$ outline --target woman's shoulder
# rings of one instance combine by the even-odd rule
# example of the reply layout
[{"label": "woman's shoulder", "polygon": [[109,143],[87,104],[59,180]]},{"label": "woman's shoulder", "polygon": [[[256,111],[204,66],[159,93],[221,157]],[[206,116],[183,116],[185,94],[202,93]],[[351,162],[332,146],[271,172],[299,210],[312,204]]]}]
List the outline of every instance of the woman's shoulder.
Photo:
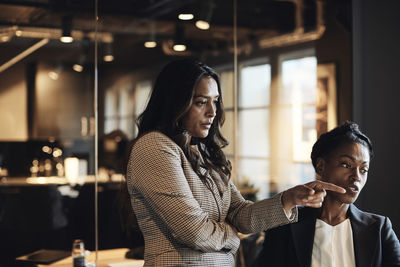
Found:
[{"label": "woman's shoulder", "polygon": [[377,223],[380,225],[382,225],[388,222],[389,221],[390,223],[390,219],[386,216],[374,213],[363,211],[359,209],[353,204],[349,207],[350,216],[350,220],[357,221],[363,224],[371,225]]},{"label": "woman's shoulder", "polygon": [[145,133],[139,137],[135,140],[134,147],[137,146],[150,145],[165,145],[163,144],[170,145],[177,145],[173,140],[163,133],[159,131],[150,131]]},{"label": "woman's shoulder", "polygon": [[144,151],[145,152],[150,152],[162,150],[171,150],[175,152],[180,152],[180,147],[169,137],[163,133],[159,131],[150,131],[146,133],[137,138],[134,143],[132,148],[132,152]]}]

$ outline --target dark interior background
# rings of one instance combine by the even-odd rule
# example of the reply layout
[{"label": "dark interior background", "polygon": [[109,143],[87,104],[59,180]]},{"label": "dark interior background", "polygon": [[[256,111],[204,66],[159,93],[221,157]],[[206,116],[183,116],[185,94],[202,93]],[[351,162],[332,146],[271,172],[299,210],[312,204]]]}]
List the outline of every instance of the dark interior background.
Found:
[{"label": "dark interior background", "polygon": [[[400,183],[396,166],[400,148],[399,133],[398,102],[400,92],[398,83],[400,52],[398,47],[400,22],[397,14],[400,9],[400,1],[394,0],[375,1],[371,0],[303,1],[302,13],[296,16],[295,1],[254,0],[250,1],[237,1],[237,23],[238,61],[267,56],[274,60],[279,53],[314,46],[318,63],[335,63],[337,76],[338,124],[348,120],[355,120],[373,141],[375,155],[370,168],[368,182],[357,202],[361,209],[389,216],[398,235],[400,231],[400,212],[398,202]],[[56,107],[35,96],[35,74],[38,70],[62,63],[65,70],[78,60],[84,50],[87,54],[84,72],[77,78],[69,78],[55,93],[60,102],[70,99],[68,108],[86,116],[93,116],[94,43],[90,36],[94,29],[94,1],[82,0],[12,0],[0,2],[0,31],[5,31],[11,27],[42,28],[50,31],[61,28],[62,17],[73,16],[73,29],[88,35],[70,44],[64,44],[51,37],[48,44],[0,74],[0,92],[22,79],[27,86],[28,138],[25,142],[0,141],[1,163],[8,168],[10,176],[29,176],[29,169],[25,165],[34,157],[46,156],[31,152],[44,145],[64,145],[66,155],[76,155],[89,160],[89,172],[93,174],[93,137],[78,137],[75,130],[58,128],[51,134],[59,137],[49,143],[48,127],[57,121],[50,121],[49,117]],[[99,32],[112,33],[113,39],[114,62],[99,61],[99,103],[104,100],[104,91],[116,80],[125,76],[154,78],[163,65],[170,60],[187,56],[197,58],[212,66],[221,65],[233,66],[233,33],[232,29],[234,18],[232,1],[224,0],[214,1],[211,31],[200,31],[193,26],[193,22],[177,22],[176,12],[184,8],[199,10],[203,1],[191,0],[129,1],[117,0],[113,1],[99,1]],[[67,212],[72,226],[66,231],[74,231],[76,236],[87,234],[88,249],[93,249],[93,188],[85,186],[79,199],[67,203]],[[102,209],[111,211],[100,215],[105,224],[100,226],[100,240],[102,248],[125,246],[122,234],[108,231],[120,224],[115,204],[117,188],[104,186],[100,199]],[[260,47],[260,41],[295,31],[299,17],[306,33],[313,31],[317,25],[316,12],[316,2],[323,2],[325,32],[319,40],[285,46],[265,48]],[[0,205],[4,204],[5,195],[18,199],[18,207],[28,208],[23,204],[32,196],[42,203],[54,202],[57,208],[62,197],[54,193],[54,188],[49,188],[44,193],[35,188],[19,190],[13,188],[1,192]],[[0,43],[0,64],[5,62],[40,40],[41,38],[13,38],[11,42]],[[175,54],[168,44],[175,36],[177,27],[183,29],[189,52],[183,54]],[[31,240],[39,240],[45,231],[28,230],[17,237],[5,228],[8,235],[0,239],[13,241],[26,235],[32,242],[26,241],[22,246],[36,248]],[[53,246],[70,249],[71,236],[57,230],[65,226],[61,220],[46,225],[54,228],[62,242]],[[154,20],[159,47],[150,50],[143,47],[143,43],[150,33],[149,22]],[[28,220],[22,214],[8,210],[12,214],[8,222]],[[99,121],[100,139],[104,134],[102,130],[104,107],[99,104]],[[43,217],[51,215],[62,219],[64,215],[50,209]],[[99,59],[103,54],[105,43],[99,42]],[[90,213],[73,210],[77,205]],[[44,225],[39,222],[25,222],[29,225]],[[11,254],[27,252],[27,248]],[[35,217],[35,209],[29,209]],[[74,99],[77,90],[80,96]]]}]

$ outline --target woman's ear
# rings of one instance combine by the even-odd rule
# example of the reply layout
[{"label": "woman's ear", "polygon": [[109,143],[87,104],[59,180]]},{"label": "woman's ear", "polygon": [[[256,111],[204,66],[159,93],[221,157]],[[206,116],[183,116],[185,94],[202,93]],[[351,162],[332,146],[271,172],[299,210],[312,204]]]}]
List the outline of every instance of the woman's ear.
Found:
[{"label": "woman's ear", "polygon": [[323,175],[324,171],[325,171],[326,161],[322,158],[317,158],[316,167],[317,179],[320,180]]}]

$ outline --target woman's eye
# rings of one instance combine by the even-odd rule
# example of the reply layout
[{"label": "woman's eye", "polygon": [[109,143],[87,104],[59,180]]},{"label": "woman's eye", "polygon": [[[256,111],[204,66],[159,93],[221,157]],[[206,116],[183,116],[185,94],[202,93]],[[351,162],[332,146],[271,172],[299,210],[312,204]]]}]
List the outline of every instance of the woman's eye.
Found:
[{"label": "woman's eye", "polygon": [[195,103],[200,106],[203,106],[208,102],[204,101],[199,101]]},{"label": "woman's eye", "polygon": [[364,174],[368,172],[368,169],[364,168],[363,168],[359,171],[363,174]]},{"label": "woman's eye", "polygon": [[342,164],[341,162],[341,166],[347,168],[351,168],[351,165],[347,163],[343,162]]}]

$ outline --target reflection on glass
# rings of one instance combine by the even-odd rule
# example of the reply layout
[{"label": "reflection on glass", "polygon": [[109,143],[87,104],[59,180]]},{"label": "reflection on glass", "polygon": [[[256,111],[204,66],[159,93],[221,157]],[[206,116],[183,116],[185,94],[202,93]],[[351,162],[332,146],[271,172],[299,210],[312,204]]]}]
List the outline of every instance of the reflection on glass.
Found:
[{"label": "reflection on glass", "polygon": [[315,172],[313,166],[309,163],[296,162],[290,161],[281,160],[277,163],[279,171],[279,178],[276,186],[277,186],[278,191],[282,191],[299,184],[309,182],[315,180]]},{"label": "reflection on glass", "polygon": [[[315,116],[314,112],[316,59],[310,56],[282,62],[281,75],[283,87],[278,89],[271,86],[271,69],[281,69],[270,61],[258,65],[246,64],[259,55],[270,56],[271,51],[259,49],[259,44],[271,37],[277,37],[294,29],[294,3],[283,1],[266,1],[262,2],[238,1],[238,50],[240,54],[239,95],[239,125],[237,133],[234,129],[233,70],[233,9],[231,1],[173,1],[176,5],[171,5],[171,1],[102,1],[98,23],[99,53],[99,165],[102,178],[99,189],[100,249],[123,247],[137,247],[143,244],[133,228],[121,229],[121,222],[114,205],[117,196],[128,144],[137,134],[135,121],[145,107],[155,76],[165,63],[174,59],[188,57],[197,58],[213,67],[224,66],[221,78],[226,116],[226,122],[222,130],[230,144],[225,150],[229,158],[233,158],[233,146],[239,145],[239,175],[257,188],[260,199],[277,190],[274,181],[281,181],[284,186],[311,177],[310,164],[299,159],[294,151],[303,151],[301,144],[308,144],[314,140]],[[92,6],[70,6],[73,1],[60,1],[60,12],[56,12],[43,1],[17,1],[13,4],[0,4],[0,13],[16,25],[1,29],[0,62],[4,62],[41,40],[45,45],[0,74],[0,122],[3,127],[0,134],[0,174],[10,176],[1,180],[1,192],[8,202],[16,204],[7,210],[5,227],[0,223],[0,235],[3,240],[11,240],[10,255],[23,252],[20,248],[35,250],[45,247],[71,249],[72,239],[83,238],[88,249],[94,250],[94,198],[93,175],[94,171],[93,68],[94,15]],[[67,44],[60,42],[64,12],[73,14],[72,21],[68,21],[74,42]],[[180,13],[192,16],[179,17],[186,52],[173,47],[177,26],[177,18]],[[67,184],[64,169],[66,158],[72,158],[75,165],[72,177],[76,185]],[[83,170],[86,163],[78,164],[87,161],[86,182],[79,186],[79,165]],[[19,181],[35,186],[18,187],[18,194],[8,188]],[[19,231],[12,222],[14,217],[28,230]],[[196,28],[195,23],[200,18],[204,23],[202,29]],[[198,5],[204,4],[200,15],[195,12]],[[25,16],[17,16],[23,9]],[[234,145],[236,133],[239,143]],[[27,176],[37,176],[28,181]],[[45,178],[46,170],[51,176]],[[280,96],[272,100],[271,95]],[[273,103],[277,110],[272,110]]]},{"label": "reflection on glass", "polygon": [[271,70],[269,64],[262,64],[264,65],[249,66],[241,69],[240,84],[239,107],[256,107],[265,106],[269,105],[270,99],[270,94]]},{"label": "reflection on glass", "polygon": [[268,157],[270,153],[269,132],[269,110],[244,110],[239,113],[239,127],[240,131],[239,142],[239,155],[246,157]]},{"label": "reflection on glass", "polygon": [[315,176],[311,163],[310,156],[312,146],[316,140],[316,98],[317,94],[316,81],[316,67],[317,63],[315,57],[305,56],[301,57],[285,60],[281,63],[280,74],[283,85],[278,92],[278,104],[276,129],[279,133],[273,143],[277,145],[274,172],[274,179],[277,183],[280,190],[286,189],[297,184],[313,180]]},{"label": "reflection on glass", "polygon": [[316,78],[317,64],[316,57],[305,57],[303,58],[288,60],[282,62],[282,79],[283,87],[280,93],[280,104],[293,104],[300,101],[303,104],[315,104],[316,98]]},{"label": "reflection on glass", "polygon": [[222,91],[223,100],[224,108],[227,109],[233,109],[234,105],[233,90],[233,81],[234,75],[233,71],[225,71],[220,74],[220,80]]},{"label": "reflection on glass", "polygon": [[[0,148],[0,265],[11,266],[8,262],[16,257],[42,249],[70,250],[74,238],[83,238],[88,245],[88,249],[94,250],[94,200],[93,179],[86,179],[94,174],[93,71],[93,8],[71,12],[67,3],[60,4],[59,13],[46,3],[38,1],[23,2],[14,1],[0,4],[0,37],[6,33],[9,38],[0,44]],[[72,168],[67,159],[75,159]],[[65,14],[74,13],[72,17]]]},{"label": "reflection on glass", "polygon": [[262,199],[270,196],[270,181],[269,177],[270,169],[270,164],[268,160],[262,159],[241,159],[240,162],[239,170],[241,178],[242,184],[248,185],[246,188],[248,194],[252,193],[256,195],[257,199]]},{"label": "reflection on glass", "polygon": [[228,140],[229,144],[228,146],[223,149],[224,153],[229,157],[233,157],[234,149],[234,134],[233,115],[234,117],[233,111],[226,111],[225,114],[225,122],[221,130],[223,136]]}]

